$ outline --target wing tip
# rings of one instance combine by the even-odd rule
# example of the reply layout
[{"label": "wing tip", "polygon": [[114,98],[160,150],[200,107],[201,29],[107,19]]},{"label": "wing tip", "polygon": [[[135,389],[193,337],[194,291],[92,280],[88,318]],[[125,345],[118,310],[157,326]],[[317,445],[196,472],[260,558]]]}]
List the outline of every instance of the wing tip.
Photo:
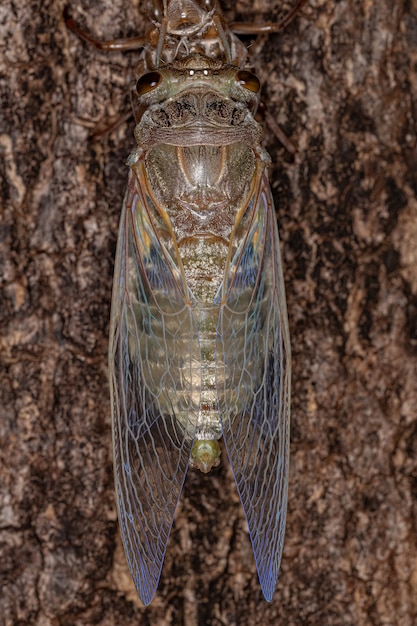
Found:
[{"label": "wing tip", "polygon": [[157,589],[147,590],[146,591],[142,589],[143,590],[136,590],[138,591],[138,595],[140,600],[145,607],[149,606],[153,600],[156,594]]},{"label": "wing tip", "polygon": [[263,596],[267,602],[271,603],[277,586],[278,576],[273,576],[266,579],[262,579],[258,571],[258,576]]},{"label": "wing tip", "polygon": [[158,587],[160,580],[162,569],[162,563],[159,571],[159,575],[154,576],[152,580],[148,574],[148,581],[139,575],[133,576],[132,571],[131,572],[134,583],[138,596],[140,600],[144,606],[149,606],[153,600],[157,592]]}]

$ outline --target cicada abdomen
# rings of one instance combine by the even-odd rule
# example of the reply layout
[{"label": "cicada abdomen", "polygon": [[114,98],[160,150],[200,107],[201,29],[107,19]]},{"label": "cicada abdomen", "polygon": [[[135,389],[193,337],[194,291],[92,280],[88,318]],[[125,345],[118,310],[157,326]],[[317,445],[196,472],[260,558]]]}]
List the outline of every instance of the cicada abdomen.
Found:
[{"label": "cicada abdomen", "polygon": [[[260,81],[249,69],[244,45],[225,24],[217,6],[196,0],[166,0],[142,42],[148,42],[141,55],[142,72],[133,95],[136,148],[129,158],[130,175],[119,230],[112,303],[109,359],[112,406],[115,477],[120,525],[128,563],[141,600],[148,605],[156,593],[171,528],[188,466],[207,472],[221,461],[219,440],[223,438],[249,528],[261,587],[266,599],[270,602],[277,582],[285,529],[289,452],[290,380],[290,343],[277,226],[267,172],[269,157],[261,145],[262,129],[254,117],[259,100]],[[83,36],[72,22],[71,28]],[[245,32],[256,32],[250,25]]]}]

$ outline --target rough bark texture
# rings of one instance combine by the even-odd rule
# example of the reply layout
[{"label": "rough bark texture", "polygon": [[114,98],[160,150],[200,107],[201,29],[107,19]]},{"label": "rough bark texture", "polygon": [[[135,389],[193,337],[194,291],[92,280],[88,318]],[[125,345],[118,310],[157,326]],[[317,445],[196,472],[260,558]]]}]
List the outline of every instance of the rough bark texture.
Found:
[{"label": "rough bark texture", "polygon": [[[417,492],[417,163],[416,118],[417,8],[412,0],[311,1],[287,31],[255,44],[254,51],[267,105],[299,151],[293,160],[268,131],[266,143],[274,164],[271,172],[281,234],[293,351],[293,403],[291,480],[286,541],[278,590],[270,605],[261,596],[245,523],[227,463],[214,475],[189,474],[171,538],[159,590],[154,603],[145,610],[136,598],[119,540],[113,491],[107,367],[107,339],[113,263],[118,224],[127,173],[124,161],[133,144],[133,123],[96,142],[88,138],[91,128],[128,107],[127,88],[134,75],[135,53],[106,55],[88,47],[67,31],[62,20],[63,0],[6,2],[0,9],[2,111],[0,125],[1,173],[1,260],[0,583],[0,624],[7,626],[260,625],[392,625],[411,626],[417,622],[416,496]],[[139,33],[145,21],[130,0],[85,0],[71,4],[78,21],[102,39]],[[276,16],[275,2],[238,3],[238,9]]]}]

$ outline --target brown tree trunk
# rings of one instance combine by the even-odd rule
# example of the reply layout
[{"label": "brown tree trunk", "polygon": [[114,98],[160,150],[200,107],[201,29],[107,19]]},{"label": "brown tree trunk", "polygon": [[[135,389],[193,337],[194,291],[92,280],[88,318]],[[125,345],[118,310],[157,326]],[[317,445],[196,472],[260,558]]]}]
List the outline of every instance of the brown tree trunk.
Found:
[{"label": "brown tree trunk", "polygon": [[[414,0],[311,1],[288,29],[253,46],[267,106],[298,150],[295,159],[266,131],[266,145],[273,159],[272,179],[282,242],[293,352],[292,455],[287,533],[279,584],[271,605],[261,595],[245,522],[226,461],[216,475],[189,474],[170,541],[158,593],[150,608],[139,605],[119,540],[113,488],[107,368],[107,339],[114,253],[127,170],[124,162],[133,144],[132,122],[96,141],[88,137],[95,124],[127,110],[128,88],[134,76],[135,53],[107,55],[85,45],[66,29],[62,18],[63,0],[46,0],[41,3],[8,1],[0,10],[2,112],[0,119],[1,180],[0,267],[1,290],[0,521],[0,624],[7,626],[132,626],[136,625],[318,626],[411,625],[417,623],[416,497],[417,493],[417,163],[416,118],[417,8]],[[71,4],[75,17],[101,39],[140,33],[145,21],[129,0],[82,0]],[[238,3],[238,9],[276,16],[279,2]]]}]

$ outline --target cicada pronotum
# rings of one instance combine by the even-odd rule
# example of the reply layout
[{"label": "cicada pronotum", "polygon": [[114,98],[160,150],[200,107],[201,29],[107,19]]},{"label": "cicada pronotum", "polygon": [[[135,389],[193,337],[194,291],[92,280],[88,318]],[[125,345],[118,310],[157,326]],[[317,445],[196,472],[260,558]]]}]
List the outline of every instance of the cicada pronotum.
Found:
[{"label": "cicada pronotum", "polygon": [[[107,50],[141,48],[141,73],[133,94],[136,148],[128,159],[130,174],[119,229],[112,300],[109,357],[116,490],[121,533],[130,570],[142,602],[149,605],[156,593],[172,524],[188,467],[207,472],[221,461],[219,440],[223,439],[247,521],[263,595],[270,602],[276,586],[284,539],[289,461],[290,374],[290,345],[277,225],[267,172],[270,157],[261,146],[262,129],[254,117],[259,101],[260,80],[251,72],[245,45],[235,35],[278,31],[283,24],[226,24],[217,3],[201,0],[167,0],[152,3],[154,14],[145,37],[100,43],[80,30],[67,14],[67,25],[85,40]],[[305,0],[299,1],[286,20],[290,20]]]}]

